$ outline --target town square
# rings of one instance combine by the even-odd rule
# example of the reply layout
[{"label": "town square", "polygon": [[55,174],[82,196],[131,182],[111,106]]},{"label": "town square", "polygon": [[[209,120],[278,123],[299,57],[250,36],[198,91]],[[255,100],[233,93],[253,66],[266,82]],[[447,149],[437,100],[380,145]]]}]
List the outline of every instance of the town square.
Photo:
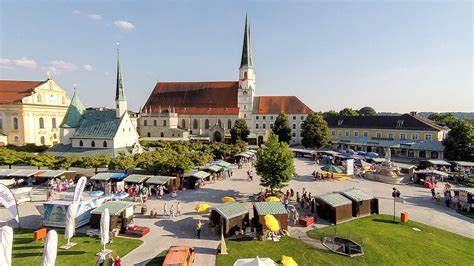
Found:
[{"label": "town square", "polygon": [[156,2],[140,1],[61,2],[57,1],[20,2],[0,1],[2,25],[0,60],[0,265],[115,265],[270,265],[472,265],[474,258],[474,102],[472,84],[472,17],[472,2],[365,2],[285,1],[216,3],[211,1]]}]

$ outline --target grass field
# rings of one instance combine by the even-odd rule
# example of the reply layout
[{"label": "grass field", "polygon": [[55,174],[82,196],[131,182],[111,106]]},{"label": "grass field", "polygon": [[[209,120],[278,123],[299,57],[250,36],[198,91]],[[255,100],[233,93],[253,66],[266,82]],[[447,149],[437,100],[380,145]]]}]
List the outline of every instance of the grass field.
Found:
[{"label": "grass field", "polygon": [[[56,260],[56,265],[66,265],[70,266],[75,265],[96,265],[97,258],[96,253],[103,249],[99,239],[95,237],[90,237],[86,235],[80,235],[74,236],[70,241],[78,244],[67,250],[59,249],[59,247],[67,242],[64,238],[62,233],[58,232],[58,252]],[[43,241],[33,242],[33,231],[24,229],[23,228],[21,233],[15,232],[14,237],[12,260],[12,265],[30,266],[31,265],[41,265],[43,249],[44,245]],[[113,237],[113,242],[107,245],[107,249],[114,250],[113,254],[114,256],[118,255],[122,257],[143,243],[141,240],[129,239],[117,237]]]},{"label": "grass field", "polygon": [[161,266],[163,263],[165,259],[167,254],[167,250],[165,250],[155,257],[145,265],[150,266]]},{"label": "grass field", "polygon": [[[337,235],[350,236],[355,242],[362,242],[365,250],[365,256],[351,258],[335,254],[331,252],[317,249],[300,240],[285,236],[280,242],[264,241],[250,241],[246,242],[226,241],[229,255],[218,255],[217,260],[217,265],[231,265],[239,258],[269,257],[279,263],[282,255],[292,256],[299,265],[346,265],[350,264],[355,265],[438,265],[442,264],[459,265],[471,265],[474,260],[472,249],[474,245],[474,240],[426,225],[410,221],[407,225],[392,222],[392,216],[379,215],[359,219],[338,225],[337,230]],[[311,238],[319,238],[323,233],[334,234],[334,226],[307,232]],[[413,231],[413,227],[420,228],[421,232]]]}]

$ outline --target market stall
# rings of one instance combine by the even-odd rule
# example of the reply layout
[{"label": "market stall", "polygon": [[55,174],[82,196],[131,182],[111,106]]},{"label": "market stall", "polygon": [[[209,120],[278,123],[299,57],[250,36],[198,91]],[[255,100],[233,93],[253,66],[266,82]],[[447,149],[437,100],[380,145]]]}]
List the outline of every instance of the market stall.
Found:
[{"label": "market stall", "polygon": [[237,232],[244,229],[250,225],[249,215],[249,211],[242,203],[236,202],[231,202],[222,204],[211,209],[210,219],[211,223],[211,227],[217,227],[220,232],[221,225],[225,236],[233,236]]},{"label": "market stall", "polygon": [[103,204],[99,207],[91,211],[90,227],[94,229],[99,229],[102,211],[107,208],[109,210],[110,220],[110,230],[117,228],[123,233],[125,232],[127,226],[133,222],[134,214],[134,205],[132,202],[122,201],[111,201]]},{"label": "market stall", "polygon": [[203,182],[206,178],[210,176],[210,173],[202,171],[193,171],[189,173],[188,173],[183,176],[183,179],[184,187],[190,189],[195,189],[200,187],[201,185],[202,187]]},{"label": "market stall", "polygon": [[318,216],[331,222],[332,223],[337,224],[338,222],[348,220],[352,218],[352,203],[349,199],[338,193],[328,193],[315,198],[317,206],[317,210]]},{"label": "market stall", "polygon": [[351,189],[339,192],[339,193],[346,197],[352,201],[352,217],[356,217],[373,214],[374,213],[378,213],[378,200],[371,194],[367,192],[357,189]]},{"label": "market stall", "polygon": [[29,178],[32,178],[33,182],[35,179],[36,175],[38,175],[45,171],[43,170],[33,170],[30,169],[26,170],[19,170],[12,173],[8,176],[15,179],[17,185],[22,185],[26,183]]},{"label": "market stall", "polygon": [[156,194],[156,188],[160,186],[164,186],[164,190],[167,191],[169,191],[171,185],[173,180],[176,180],[176,177],[172,176],[150,176],[150,178],[145,181],[145,185],[149,187],[151,189],[152,187],[155,191],[152,192]]},{"label": "market stall", "polygon": [[[69,200],[58,200],[56,201],[52,201],[44,202],[42,208],[40,212],[42,216],[43,226],[65,228],[67,211],[69,207],[73,202]],[[76,228],[80,227],[88,223],[91,217],[91,211],[101,205],[102,201],[100,198],[94,197],[84,197],[84,200],[78,203],[78,206],[76,212],[75,224]]]},{"label": "market stall", "polygon": [[449,190],[450,192],[454,192],[454,196],[452,197],[452,201],[459,201],[456,203],[457,202],[454,203],[459,205],[454,207],[458,207],[462,210],[466,210],[468,212],[474,212],[474,188],[470,187],[457,187],[455,188],[450,188]]},{"label": "market stall", "polygon": [[253,223],[259,232],[267,229],[267,226],[265,224],[265,215],[269,214],[274,216],[278,221],[281,229],[287,230],[288,226],[288,213],[284,206],[281,202],[253,202]]},{"label": "market stall", "polygon": [[33,199],[31,199],[32,193],[32,187],[22,187],[20,188],[12,189],[11,191],[14,196],[17,203],[18,204],[20,204],[25,202],[29,202]]},{"label": "market stall", "polygon": [[129,175],[124,179],[122,180],[127,184],[129,183],[134,184],[141,184],[148,180],[148,179],[152,177],[151,175],[132,174],[130,175]]},{"label": "market stall", "polygon": [[66,179],[70,180],[74,180],[76,172],[75,171],[59,170],[47,170],[35,176],[36,182],[41,183],[46,181],[50,179],[58,178],[62,180]]}]

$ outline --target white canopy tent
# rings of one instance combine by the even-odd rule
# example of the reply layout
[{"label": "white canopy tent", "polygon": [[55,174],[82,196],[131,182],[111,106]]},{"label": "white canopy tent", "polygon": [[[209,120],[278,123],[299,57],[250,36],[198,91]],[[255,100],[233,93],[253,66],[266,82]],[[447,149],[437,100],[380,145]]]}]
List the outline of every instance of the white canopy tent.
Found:
[{"label": "white canopy tent", "polygon": [[236,260],[233,265],[234,266],[276,266],[279,265],[272,260],[273,259],[267,258],[263,258],[255,257],[257,258],[240,259]]}]

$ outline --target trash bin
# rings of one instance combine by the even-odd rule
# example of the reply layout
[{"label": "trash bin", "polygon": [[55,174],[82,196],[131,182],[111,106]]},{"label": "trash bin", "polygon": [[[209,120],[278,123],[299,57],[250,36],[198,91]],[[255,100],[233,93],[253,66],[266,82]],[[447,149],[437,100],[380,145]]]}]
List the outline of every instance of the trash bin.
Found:
[{"label": "trash bin", "polygon": [[406,212],[402,212],[401,215],[401,223],[406,224],[408,223],[408,213]]}]

